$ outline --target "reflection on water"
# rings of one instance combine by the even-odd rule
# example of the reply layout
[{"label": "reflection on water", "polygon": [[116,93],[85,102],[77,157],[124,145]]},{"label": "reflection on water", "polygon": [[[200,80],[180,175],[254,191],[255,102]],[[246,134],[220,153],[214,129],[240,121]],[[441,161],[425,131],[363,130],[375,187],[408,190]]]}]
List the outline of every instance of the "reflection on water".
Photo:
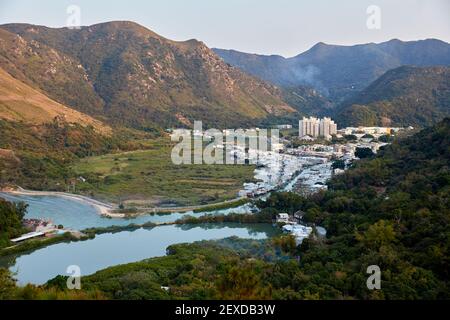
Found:
[{"label": "reflection on water", "polygon": [[225,227],[230,227],[237,228],[241,227],[246,228],[250,235],[256,235],[260,233],[266,233],[269,237],[274,235],[279,229],[275,228],[271,225],[267,224],[252,224],[230,223],[209,223],[207,224],[198,224],[200,225],[193,224],[177,225],[177,229],[178,228],[184,231],[189,231],[196,228],[200,228],[204,230],[214,230],[219,229]]},{"label": "reflection on water", "polygon": [[43,248],[27,254],[0,258],[0,267],[6,267],[16,273],[16,277],[21,285],[28,283],[42,284],[60,274],[66,275],[67,266],[74,265],[80,266],[82,275],[88,275],[106,267],[138,261],[151,257],[164,256],[169,245],[180,243],[189,243],[197,241],[222,239],[234,236],[247,239],[263,239],[275,235],[278,231],[270,225],[258,224],[214,224],[205,225],[161,226],[149,229],[141,229],[130,232],[111,233],[99,235],[94,239],[80,242],[62,243]]}]

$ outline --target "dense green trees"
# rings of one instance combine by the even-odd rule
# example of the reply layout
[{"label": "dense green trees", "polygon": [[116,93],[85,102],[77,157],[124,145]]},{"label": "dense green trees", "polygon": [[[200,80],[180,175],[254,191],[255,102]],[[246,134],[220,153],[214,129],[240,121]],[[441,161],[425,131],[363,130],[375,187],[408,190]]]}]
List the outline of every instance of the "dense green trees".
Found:
[{"label": "dense green trees", "polygon": [[4,247],[10,244],[9,238],[13,238],[18,236],[25,231],[22,225],[22,220],[26,214],[27,205],[23,203],[14,204],[6,201],[0,198],[0,248]]},{"label": "dense green trees", "polygon": [[394,141],[394,136],[389,134],[385,135],[383,135],[378,138],[379,143],[380,142],[391,143]]},{"label": "dense green trees", "polygon": [[369,148],[356,148],[355,155],[358,158],[363,159],[372,157],[374,154],[374,152]]},{"label": "dense green trees", "polygon": [[[106,298],[102,293],[97,290],[72,290],[70,291],[65,289],[61,286],[60,288],[56,286],[40,286],[28,285],[21,287],[16,286],[16,282],[12,274],[8,270],[0,268],[0,300],[102,300]],[[64,281],[64,285],[67,279],[59,279]]]},{"label": "dense green trees", "polygon": [[16,289],[16,282],[12,277],[9,271],[5,269],[0,268],[0,300],[6,300],[13,299],[14,297],[14,293]]},{"label": "dense green trees", "polygon": [[[170,247],[168,256],[106,269],[83,279],[83,288],[89,292],[101,292],[104,297],[114,299],[309,299],[450,299],[450,148],[450,118],[433,127],[386,147],[376,157],[359,161],[343,175],[336,176],[329,183],[329,190],[306,198],[292,193],[274,193],[267,200],[258,203],[267,218],[278,212],[295,212],[302,209],[305,222],[324,226],[327,230],[326,240],[313,236],[303,241],[300,247],[296,247],[291,237],[284,236],[262,241],[231,239]],[[367,266],[378,265],[381,271],[381,290],[368,290],[367,285]],[[57,281],[52,281],[44,290],[58,290]]]},{"label": "dense green trees", "polygon": [[337,160],[333,162],[332,167],[334,169],[340,169],[344,170],[346,167],[345,161],[343,160]]},{"label": "dense green trees", "polygon": [[[324,225],[327,229],[329,238],[326,245],[309,241],[305,242],[300,268],[305,272],[314,266],[314,272],[326,271],[332,262],[334,272],[347,275],[344,283],[336,283],[328,277],[317,278],[316,285],[320,287],[331,286],[344,296],[361,298],[416,299],[450,298],[449,278],[450,226],[450,193],[449,172],[450,158],[450,118],[433,127],[425,130],[411,137],[396,142],[382,150],[375,159],[362,160],[344,175],[336,177],[329,183],[330,191],[311,199],[320,208],[321,218],[311,221]],[[366,277],[365,268],[371,264],[379,265],[382,271],[382,290],[377,293],[368,291],[362,279]],[[291,195],[286,201],[293,202]],[[284,202],[277,197],[277,203]],[[305,219],[310,220],[310,216],[306,215]],[[307,287],[313,286],[310,282]]]}]

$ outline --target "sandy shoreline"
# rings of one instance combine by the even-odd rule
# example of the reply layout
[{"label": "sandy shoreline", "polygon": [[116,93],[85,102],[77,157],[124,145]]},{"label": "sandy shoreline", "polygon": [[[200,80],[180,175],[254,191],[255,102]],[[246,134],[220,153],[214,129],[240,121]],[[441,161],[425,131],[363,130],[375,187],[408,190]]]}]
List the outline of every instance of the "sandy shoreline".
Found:
[{"label": "sandy shoreline", "polygon": [[[118,207],[116,205],[104,203],[94,199],[84,196],[62,192],[44,191],[38,191],[28,190],[18,187],[20,188],[6,188],[0,189],[0,193],[15,195],[40,196],[53,196],[62,197],[87,204],[94,207],[99,214],[108,218],[123,219],[127,217],[127,215],[123,213],[116,213],[112,212]],[[141,208],[133,216],[141,216],[151,212],[172,213],[184,213],[201,209],[207,209],[212,206],[231,204],[247,198],[241,197],[234,199],[225,201],[221,203],[203,205],[182,207],[158,208]]]},{"label": "sandy shoreline", "polygon": [[113,218],[123,218],[126,216],[123,214],[114,213],[112,212],[115,208],[114,205],[101,202],[90,198],[85,196],[67,193],[62,192],[42,191],[37,191],[27,190],[20,188],[17,189],[7,188],[4,189],[0,189],[0,193],[1,192],[13,195],[41,196],[52,196],[63,197],[71,200],[78,201],[82,202],[91,206],[95,208],[99,214],[105,216]]}]

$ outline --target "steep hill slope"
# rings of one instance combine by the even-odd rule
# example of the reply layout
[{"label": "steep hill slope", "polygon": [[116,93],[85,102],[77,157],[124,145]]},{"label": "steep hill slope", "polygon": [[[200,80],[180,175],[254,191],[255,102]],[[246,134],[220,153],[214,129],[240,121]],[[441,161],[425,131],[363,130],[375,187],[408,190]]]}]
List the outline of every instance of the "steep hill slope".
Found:
[{"label": "steep hill slope", "polygon": [[323,116],[328,115],[333,112],[335,105],[330,99],[323,95],[316,89],[312,88],[308,86],[298,86],[294,87],[285,87],[281,89],[283,93],[283,97],[286,102],[297,110],[300,114],[305,115]]},{"label": "steep hill slope", "polygon": [[107,134],[111,133],[111,128],[105,125],[98,120],[58,103],[36,90],[16,79],[0,68],[0,119],[23,122],[29,124],[36,124],[36,125],[53,122],[55,118],[62,120],[69,123],[76,123],[85,126],[93,126],[97,132]]},{"label": "steep hill slope", "polygon": [[277,85],[284,86],[310,85],[339,102],[364,88],[387,71],[405,65],[428,66],[450,66],[450,44],[442,41],[433,39],[405,42],[396,39],[378,44],[373,43],[351,46],[342,46],[319,43],[309,50],[297,56],[288,59],[278,56],[263,56],[228,50],[214,49],[225,61],[253,75]]},{"label": "steep hill slope", "polygon": [[101,114],[104,103],[97,95],[93,85],[84,69],[78,60],[72,57],[34,40],[27,41],[18,35],[6,31],[0,28],[0,67],[17,79],[27,84],[44,92],[51,98],[58,102],[77,109],[79,111],[91,114]]},{"label": "steep hill slope", "polygon": [[157,126],[168,126],[187,125],[194,120],[202,120],[210,125],[219,126],[254,123],[270,115],[291,113],[295,111],[281,100],[281,92],[275,87],[256,79],[225,63],[204,44],[195,40],[177,42],[166,39],[139,25],[131,22],[111,22],[81,28],[81,30],[55,29],[38,26],[18,24],[0,26],[4,30],[0,35],[0,66],[19,79],[27,80],[46,92],[50,97],[89,114],[107,117],[110,121],[142,128]]},{"label": "steep hill slope", "polygon": [[405,66],[387,72],[354,98],[345,102],[338,109],[336,118],[340,126],[352,125],[425,126],[431,125],[450,115],[450,67],[415,67]]}]

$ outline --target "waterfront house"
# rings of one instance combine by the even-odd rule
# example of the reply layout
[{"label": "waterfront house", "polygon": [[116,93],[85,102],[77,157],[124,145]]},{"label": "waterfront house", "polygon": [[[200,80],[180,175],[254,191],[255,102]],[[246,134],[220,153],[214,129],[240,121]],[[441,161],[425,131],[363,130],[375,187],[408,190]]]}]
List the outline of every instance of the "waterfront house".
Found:
[{"label": "waterfront house", "polygon": [[289,215],[286,213],[279,213],[277,216],[276,222],[279,223],[289,223]]}]

